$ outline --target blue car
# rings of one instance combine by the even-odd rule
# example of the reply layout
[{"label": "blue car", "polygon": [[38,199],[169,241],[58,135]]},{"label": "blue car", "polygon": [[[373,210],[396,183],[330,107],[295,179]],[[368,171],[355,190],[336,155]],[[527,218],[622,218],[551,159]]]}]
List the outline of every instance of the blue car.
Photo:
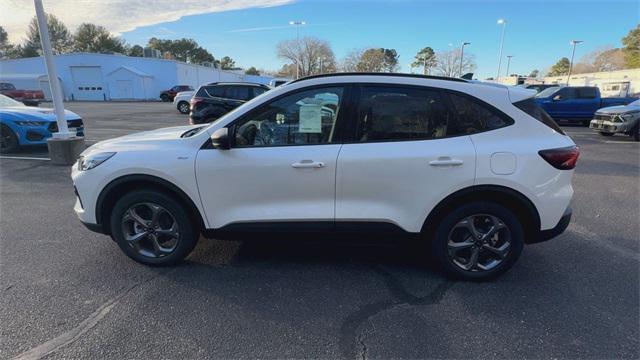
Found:
[{"label": "blue car", "polygon": [[[58,131],[55,113],[52,109],[47,108],[29,107],[4,95],[0,95],[0,153],[16,151],[21,146],[46,144],[47,139],[52,136],[53,133]],[[83,120],[76,114],[70,111],[65,110],[65,115],[70,132],[75,132],[77,136],[84,136]]]}]

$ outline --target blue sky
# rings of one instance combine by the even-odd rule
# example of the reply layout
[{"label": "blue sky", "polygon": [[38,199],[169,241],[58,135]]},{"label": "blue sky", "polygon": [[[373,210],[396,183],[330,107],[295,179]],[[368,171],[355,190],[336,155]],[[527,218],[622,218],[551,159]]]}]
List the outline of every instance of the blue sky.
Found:
[{"label": "blue sky", "polygon": [[455,1],[444,2],[424,1],[326,1],[300,0],[286,5],[264,8],[255,8],[188,16],[175,21],[142,27],[123,33],[123,39],[132,44],[144,44],[152,36],[164,38],[193,38],[219,58],[226,55],[231,56],[238,66],[278,70],[284,63],[274,54],[278,41],[295,38],[295,28],[287,24],[291,20],[303,20],[308,23],[300,29],[302,35],[314,36],[329,41],[339,60],[353,48],[376,47],[394,48],[399,52],[402,71],[409,71],[409,65],[419,48],[430,46],[437,51],[449,49],[449,43],[458,46],[463,41],[471,42],[464,52],[474,54],[478,66],[476,73],[479,79],[496,75],[500,30],[496,22],[500,17],[507,20],[504,55],[513,55],[510,73],[528,73],[535,68],[545,70],[561,57],[571,55],[570,39],[585,40],[577,49],[576,59],[600,47],[608,45],[621,47],[621,38],[639,23],[640,15],[640,3],[636,1]]}]

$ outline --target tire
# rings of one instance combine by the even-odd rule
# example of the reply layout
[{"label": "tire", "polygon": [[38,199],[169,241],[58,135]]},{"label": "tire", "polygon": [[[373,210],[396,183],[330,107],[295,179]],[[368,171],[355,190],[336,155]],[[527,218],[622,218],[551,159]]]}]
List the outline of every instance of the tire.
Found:
[{"label": "tire", "polygon": [[[152,266],[165,266],[177,264],[190,254],[196,245],[199,237],[197,227],[182,204],[170,197],[159,192],[147,190],[129,192],[117,201],[112,211],[110,224],[112,236],[124,253],[135,261]],[[158,214],[153,222],[154,213]],[[131,210],[136,216],[131,216]]]},{"label": "tire", "polygon": [[590,120],[583,120],[582,122],[582,126],[587,127],[591,126],[590,125]]},{"label": "tire", "polygon": [[640,124],[638,125],[636,125],[635,129],[632,130],[631,135],[636,142],[639,142],[640,140]]},{"label": "tire", "polygon": [[166,94],[161,94],[160,99],[164,102],[169,102],[170,100],[169,96]]},{"label": "tire", "polygon": [[6,125],[0,125],[0,153],[7,153],[16,151],[19,147],[19,143],[17,135]]},{"label": "tire", "polygon": [[190,106],[189,102],[184,101],[180,101],[177,105],[177,110],[182,114],[189,114],[190,110]]},{"label": "tire", "polygon": [[[524,243],[524,233],[522,225],[514,213],[500,205],[488,202],[473,202],[459,207],[450,212],[437,226],[432,243],[432,254],[435,260],[447,275],[460,279],[478,281],[490,280],[502,274],[511,268],[520,256]],[[493,236],[479,237],[471,237],[471,230],[467,224],[473,223],[479,235],[487,235],[493,223],[503,227]],[[477,253],[475,267],[472,261],[473,252]],[[486,249],[491,246],[492,252]],[[468,262],[463,261],[466,255]],[[497,252],[503,255],[498,257]]]},{"label": "tire", "polygon": [[608,136],[612,136],[615,134],[613,133],[599,132],[600,135],[610,137]]}]

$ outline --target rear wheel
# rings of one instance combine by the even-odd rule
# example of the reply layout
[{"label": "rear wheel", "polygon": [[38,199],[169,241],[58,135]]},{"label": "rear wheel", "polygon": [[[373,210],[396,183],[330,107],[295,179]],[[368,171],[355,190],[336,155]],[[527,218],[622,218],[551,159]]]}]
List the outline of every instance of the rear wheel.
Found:
[{"label": "rear wheel", "polygon": [[600,135],[605,136],[613,136],[614,134],[615,133],[600,132],[599,133]]},{"label": "rear wheel", "polygon": [[166,94],[162,94],[160,97],[160,99],[164,102],[168,102],[170,99],[168,95]]},{"label": "rear wheel", "polygon": [[0,125],[0,152],[5,153],[12,152],[18,149],[19,145],[17,136],[9,127],[5,125]]},{"label": "rear wheel", "polygon": [[589,127],[590,125],[590,120],[584,120],[583,119],[582,124],[584,127]]},{"label": "rear wheel", "polygon": [[475,202],[461,206],[454,210],[443,219],[438,226],[432,243],[433,255],[445,272],[456,277],[469,280],[487,280],[495,277],[509,270],[517,260],[522,250],[524,242],[524,235],[523,228],[518,219],[511,211],[500,205],[492,203]]},{"label": "rear wheel", "polygon": [[177,105],[177,107],[178,111],[182,114],[188,114],[190,111],[190,106],[188,102],[184,101],[180,101]]},{"label": "rear wheel", "polygon": [[158,192],[145,190],[131,192],[122,197],[115,205],[111,215],[111,234],[124,253],[131,258],[144,264],[161,266],[174,264],[183,260],[193,249],[197,242],[199,234],[187,212],[181,204],[172,198]]}]

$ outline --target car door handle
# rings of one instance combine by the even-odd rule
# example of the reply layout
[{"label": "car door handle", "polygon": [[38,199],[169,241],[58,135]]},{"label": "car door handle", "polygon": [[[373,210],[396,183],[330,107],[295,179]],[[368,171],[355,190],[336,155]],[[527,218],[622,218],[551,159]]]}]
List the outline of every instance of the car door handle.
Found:
[{"label": "car door handle", "polygon": [[321,162],[317,162],[312,160],[301,160],[290,165],[294,168],[321,168],[325,167],[325,163]]},{"label": "car door handle", "polygon": [[463,160],[458,159],[454,159],[447,157],[442,157],[435,160],[431,161],[428,163],[432,166],[459,166],[463,164]]}]

